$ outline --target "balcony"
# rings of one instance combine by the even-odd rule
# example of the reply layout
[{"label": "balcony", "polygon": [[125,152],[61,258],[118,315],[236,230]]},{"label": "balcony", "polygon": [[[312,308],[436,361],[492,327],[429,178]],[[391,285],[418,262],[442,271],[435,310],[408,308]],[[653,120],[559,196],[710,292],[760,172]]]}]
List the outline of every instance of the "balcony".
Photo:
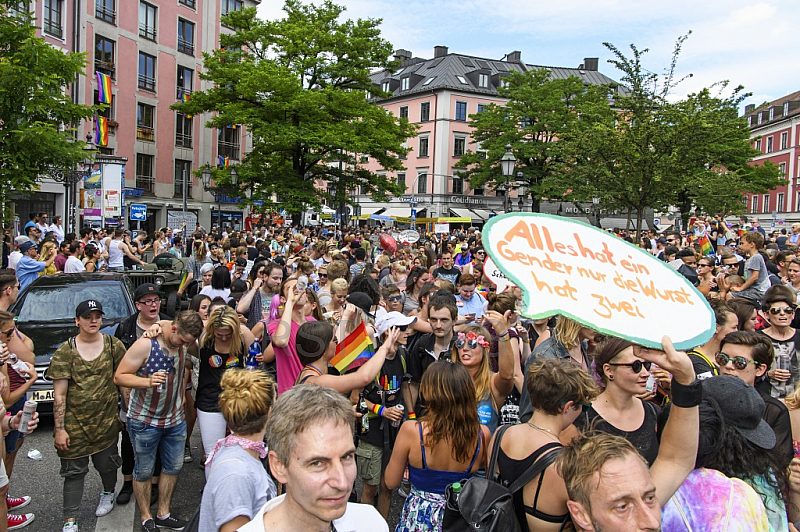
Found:
[{"label": "balcony", "polygon": [[155,26],[151,26],[146,24],[141,24],[140,22],[139,27],[139,36],[152,41],[156,41],[157,34]]},{"label": "balcony", "polygon": [[179,85],[178,84],[176,94],[176,98],[178,101],[182,101],[182,96],[185,95],[190,96],[193,92],[191,89],[185,88]]},{"label": "balcony", "polygon": [[185,53],[190,55],[194,55],[194,47],[193,43],[194,42],[179,38],[177,48],[179,52]]},{"label": "balcony", "polygon": [[99,60],[95,60],[95,70],[109,76],[113,79],[115,79],[115,63],[106,61]]},{"label": "balcony", "polygon": [[136,188],[139,188],[143,190],[143,194],[154,195],[155,179],[153,176],[136,175]]},{"label": "balcony", "polygon": [[137,126],[137,135],[136,137],[138,140],[150,142],[154,142],[154,129],[150,127]]},{"label": "balcony", "polygon": [[108,9],[104,6],[99,3],[100,2],[95,2],[95,16],[96,18],[107,22],[114,25],[116,24],[116,14],[114,10]]},{"label": "balcony", "polygon": [[220,140],[218,143],[218,155],[222,157],[226,157],[233,160],[239,160],[240,143],[225,142]]},{"label": "balcony", "polygon": [[155,92],[155,78],[146,76],[139,73],[138,78],[138,88],[151,92]]},{"label": "balcony", "polygon": [[176,133],[175,144],[176,147],[188,148],[192,148],[192,134]]}]

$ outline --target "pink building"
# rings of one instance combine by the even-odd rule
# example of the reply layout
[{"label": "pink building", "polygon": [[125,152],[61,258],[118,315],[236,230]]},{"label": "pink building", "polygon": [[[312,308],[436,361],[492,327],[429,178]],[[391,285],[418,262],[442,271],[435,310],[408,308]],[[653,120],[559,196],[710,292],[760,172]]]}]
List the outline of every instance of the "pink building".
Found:
[{"label": "pink building", "polygon": [[752,162],[761,164],[768,160],[779,166],[783,174],[784,184],[766,194],[751,194],[747,196],[747,212],[751,217],[761,216],[762,227],[785,228],[788,233],[791,223],[800,221],[800,151],[797,146],[800,142],[800,90],[757,108],[753,105],[749,105],[744,109],[750,128],[754,147],[762,153]]},{"label": "pink building", "polygon": [[[32,7],[42,36],[52,45],[70,51],[87,53],[87,73],[72,90],[74,99],[80,103],[97,102],[97,71],[110,76],[113,96],[111,107],[103,113],[109,124],[108,145],[99,148],[102,155],[125,159],[124,204],[144,204],[147,209],[146,220],[139,225],[152,231],[166,225],[179,225],[183,199],[182,178],[188,176],[188,226],[196,220],[207,228],[218,222],[216,200],[221,199],[222,223],[241,227],[244,213],[238,205],[204,190],[201,182],[191,174],[207,163],[214,165],[222,155],[234,165],[248,149],[247,135],[242,127],[213,130],[205,127],[205,116],[186,116],[169,109],[170,105],[206,86],[198,75],[202,68],[202,52],[218,48],[220,33],[230,31],[221,24],[220,17],[230,11],[256,6],[261,0],[136,0],[92,0],[69,2],[62,0],[35,0]],[[45,179],[39,192],[18,201],[17,212],[23,215],[34,209],[66,216],[64,186]],[[94,133],[94,121],[88,121],[81,126],[84,135]],[[126,208],[124,224],[128,225]]]}]

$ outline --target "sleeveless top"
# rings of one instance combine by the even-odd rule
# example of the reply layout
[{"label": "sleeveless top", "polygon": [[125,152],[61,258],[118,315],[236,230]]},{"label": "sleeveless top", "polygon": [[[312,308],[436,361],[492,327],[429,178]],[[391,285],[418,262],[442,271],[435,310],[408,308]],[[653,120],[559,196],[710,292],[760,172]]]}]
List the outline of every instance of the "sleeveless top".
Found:
[{"label": "sleeveless top", "polygon": [[641,426],[633,431],[624,431],[610,424],[592,407],[584,408],[583,414],[578,417],[573,424],[580,429],[585,431],[594,426],[597,431],[622,437],[629,441],[651,466],[657,457],[659,448],[659,442],[657,436],[657,427],[658,417],[661,411],[660,407],[649,401],[643,401],[644,418]]},{"label": "sleeveless top", "polygon": [[167,379],[163,391],[158,391],[159,387],[135,388],[131,390],[127,414],[128,419],[135,419],[147,425],[158,428],[168,428],[179,424],[185,419],[184,414],[183,402],[185,394],[184,375],[186,357],[185,348],[180,348],[183,352],[171,357],[165,353],[157,339],[153,338],[151,342],[151,349],[147,361],[135,374],[140,377],[148,378],[154,373],[161,371],[167,372]]},{"label": "sleeveless top", "polygon": [[477,402],[478,417],[481,424],[488,427],[491,434],[494,434],[498,426],[499,420],[499,414],[492,395],[491,391],[489,391],[484,399]]},{"label": "sleeveless top", "polygon": [[195,400],[197,408],[205,412],[220,412],[218,400],[222,390],[220,384],[223,373],[230,368],[242,368],[244,365],[247,349],[242,341],[241,351],[238,357],[227,354],[218,353],[214,348],[214,344],[203,346],[199,352],[200,365],[198,383]]},{"label": "sleeveless top", "polygon": [[123,252],[119,248],[120,241],[112,239],[109,243],[108,250],[109,259],[108,260],[108,267],[124,267],[123,256]]},{"label": "sleeveless top", "polygon": [[473,476],[471,470],[480,453],[482,436],[481,438],[479,430],[479,435],[478,442],[475,453],[468,467],[464,472],[429,469],[427,465],[423,440],[422,427],[421,423],[417,424],[419,432],[422,463],[423,468],[417,468],[408,463],[409,479],[411,486],[418,490],[441,495],[444,495],[446,486]]}]

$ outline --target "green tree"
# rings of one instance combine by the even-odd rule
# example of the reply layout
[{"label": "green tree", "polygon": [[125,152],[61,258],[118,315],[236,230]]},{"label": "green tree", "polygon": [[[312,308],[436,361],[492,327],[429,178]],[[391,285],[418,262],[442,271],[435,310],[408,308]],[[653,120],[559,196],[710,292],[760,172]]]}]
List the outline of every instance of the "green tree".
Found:
[{"label": "green tree", "polygon": [[608,86],[585,86],[579,78],[574,76],[564,79],[554,79],[546,68],[523,72],[514,72],[507,78],[508,84],[498,89],[500,96],[510,99],[506,105],[489,104],[482,112],[471,115],[472,139],[480,144],[481,151],[466,153],[455,167],[463,169],[459,174],[468,178],[473,189],[488,186],[501,190],[508,185],[506,177],[502,175],[500,160],[509,144],[516,158],[515,175],[508,180],[523,186],[531,198],[533,212],[539,212],[541,200],[546,198],[568,201],[584,201],[591,196],[591,187],[574,172],[573,156],[567,148],[567,141],[573,137],[583,109],[588,106],[608,108],[607,94]]},{"label": "green tree", "polygon": [[[174,110],[195,115],[205,111],[214,113],[206,127],[220,128],[233,124],[243,124],[252,135],[252,149],[237,167],[241,188],[252,193],[245,203],[264,202],[266,208],[272,206],[273,195],[290,213],[299,213],[308,205],[318,206],[323,198],[333,199],[338,206],[347,200],[348,192],[356,188],[378,200],[404,191],[393,180],[369,170],[362,162],[366,156],[389,172],[403,169],[400,156],[408,152],[402,145],[416,130],[406,119],[399,120],[384,109],[369,102],[368,95],[385,96],[370,80],[369,74],[376,69],[392,69],[395,65],[389,59],[393,47],[380,36],[377,19],[339,21],[344,8],[327,1],[318,6],[303,4],[296,0],[288,0],[284,7],[286,17],[275,22],[257,19],[255,9],[232,12],[224,18],[225,25],[235,30],[232,35],[221,35],[221,48],[204,56],[204,70],[200,76],[214,85],[208,90],[194,93],[189,102],[173,105]],[[214,170],[217,183],[226,183],[225,171]]]},{"label": "green tree", "polygon": [[35,37],[34,14],[17,10],[21,2],[0,1],[0,176],[3,186],[0,190],[0,202],[5,208],[7,195],[10,190],[25,193],[31,192],[37,182],[52,169],[73,169],[86,158],[85,143],[78,137],[75,126],[93,115],[94,107],[74,103],[67,91],[67,85],[78,82],[85,71],[86,62],[84,53],[66,53],[48,44],[44,39]]}]

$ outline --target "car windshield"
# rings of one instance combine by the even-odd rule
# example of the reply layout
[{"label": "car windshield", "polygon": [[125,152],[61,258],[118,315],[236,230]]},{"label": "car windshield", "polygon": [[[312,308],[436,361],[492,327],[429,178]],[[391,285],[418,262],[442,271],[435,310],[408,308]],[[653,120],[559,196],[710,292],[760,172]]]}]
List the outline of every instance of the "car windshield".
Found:
[{"label": "car windshield", "polygon": [[121,284],[89,283],[81,283],[64,286],[53,286],[33,288],[29,291],[24,300],[18,316],[18,322],[35,321],[74,320],[76,307],[80,302],[90,299],[95,299],[101,302],[103,306],[105,319],[123,319],[128,317],[130,313]]}]

